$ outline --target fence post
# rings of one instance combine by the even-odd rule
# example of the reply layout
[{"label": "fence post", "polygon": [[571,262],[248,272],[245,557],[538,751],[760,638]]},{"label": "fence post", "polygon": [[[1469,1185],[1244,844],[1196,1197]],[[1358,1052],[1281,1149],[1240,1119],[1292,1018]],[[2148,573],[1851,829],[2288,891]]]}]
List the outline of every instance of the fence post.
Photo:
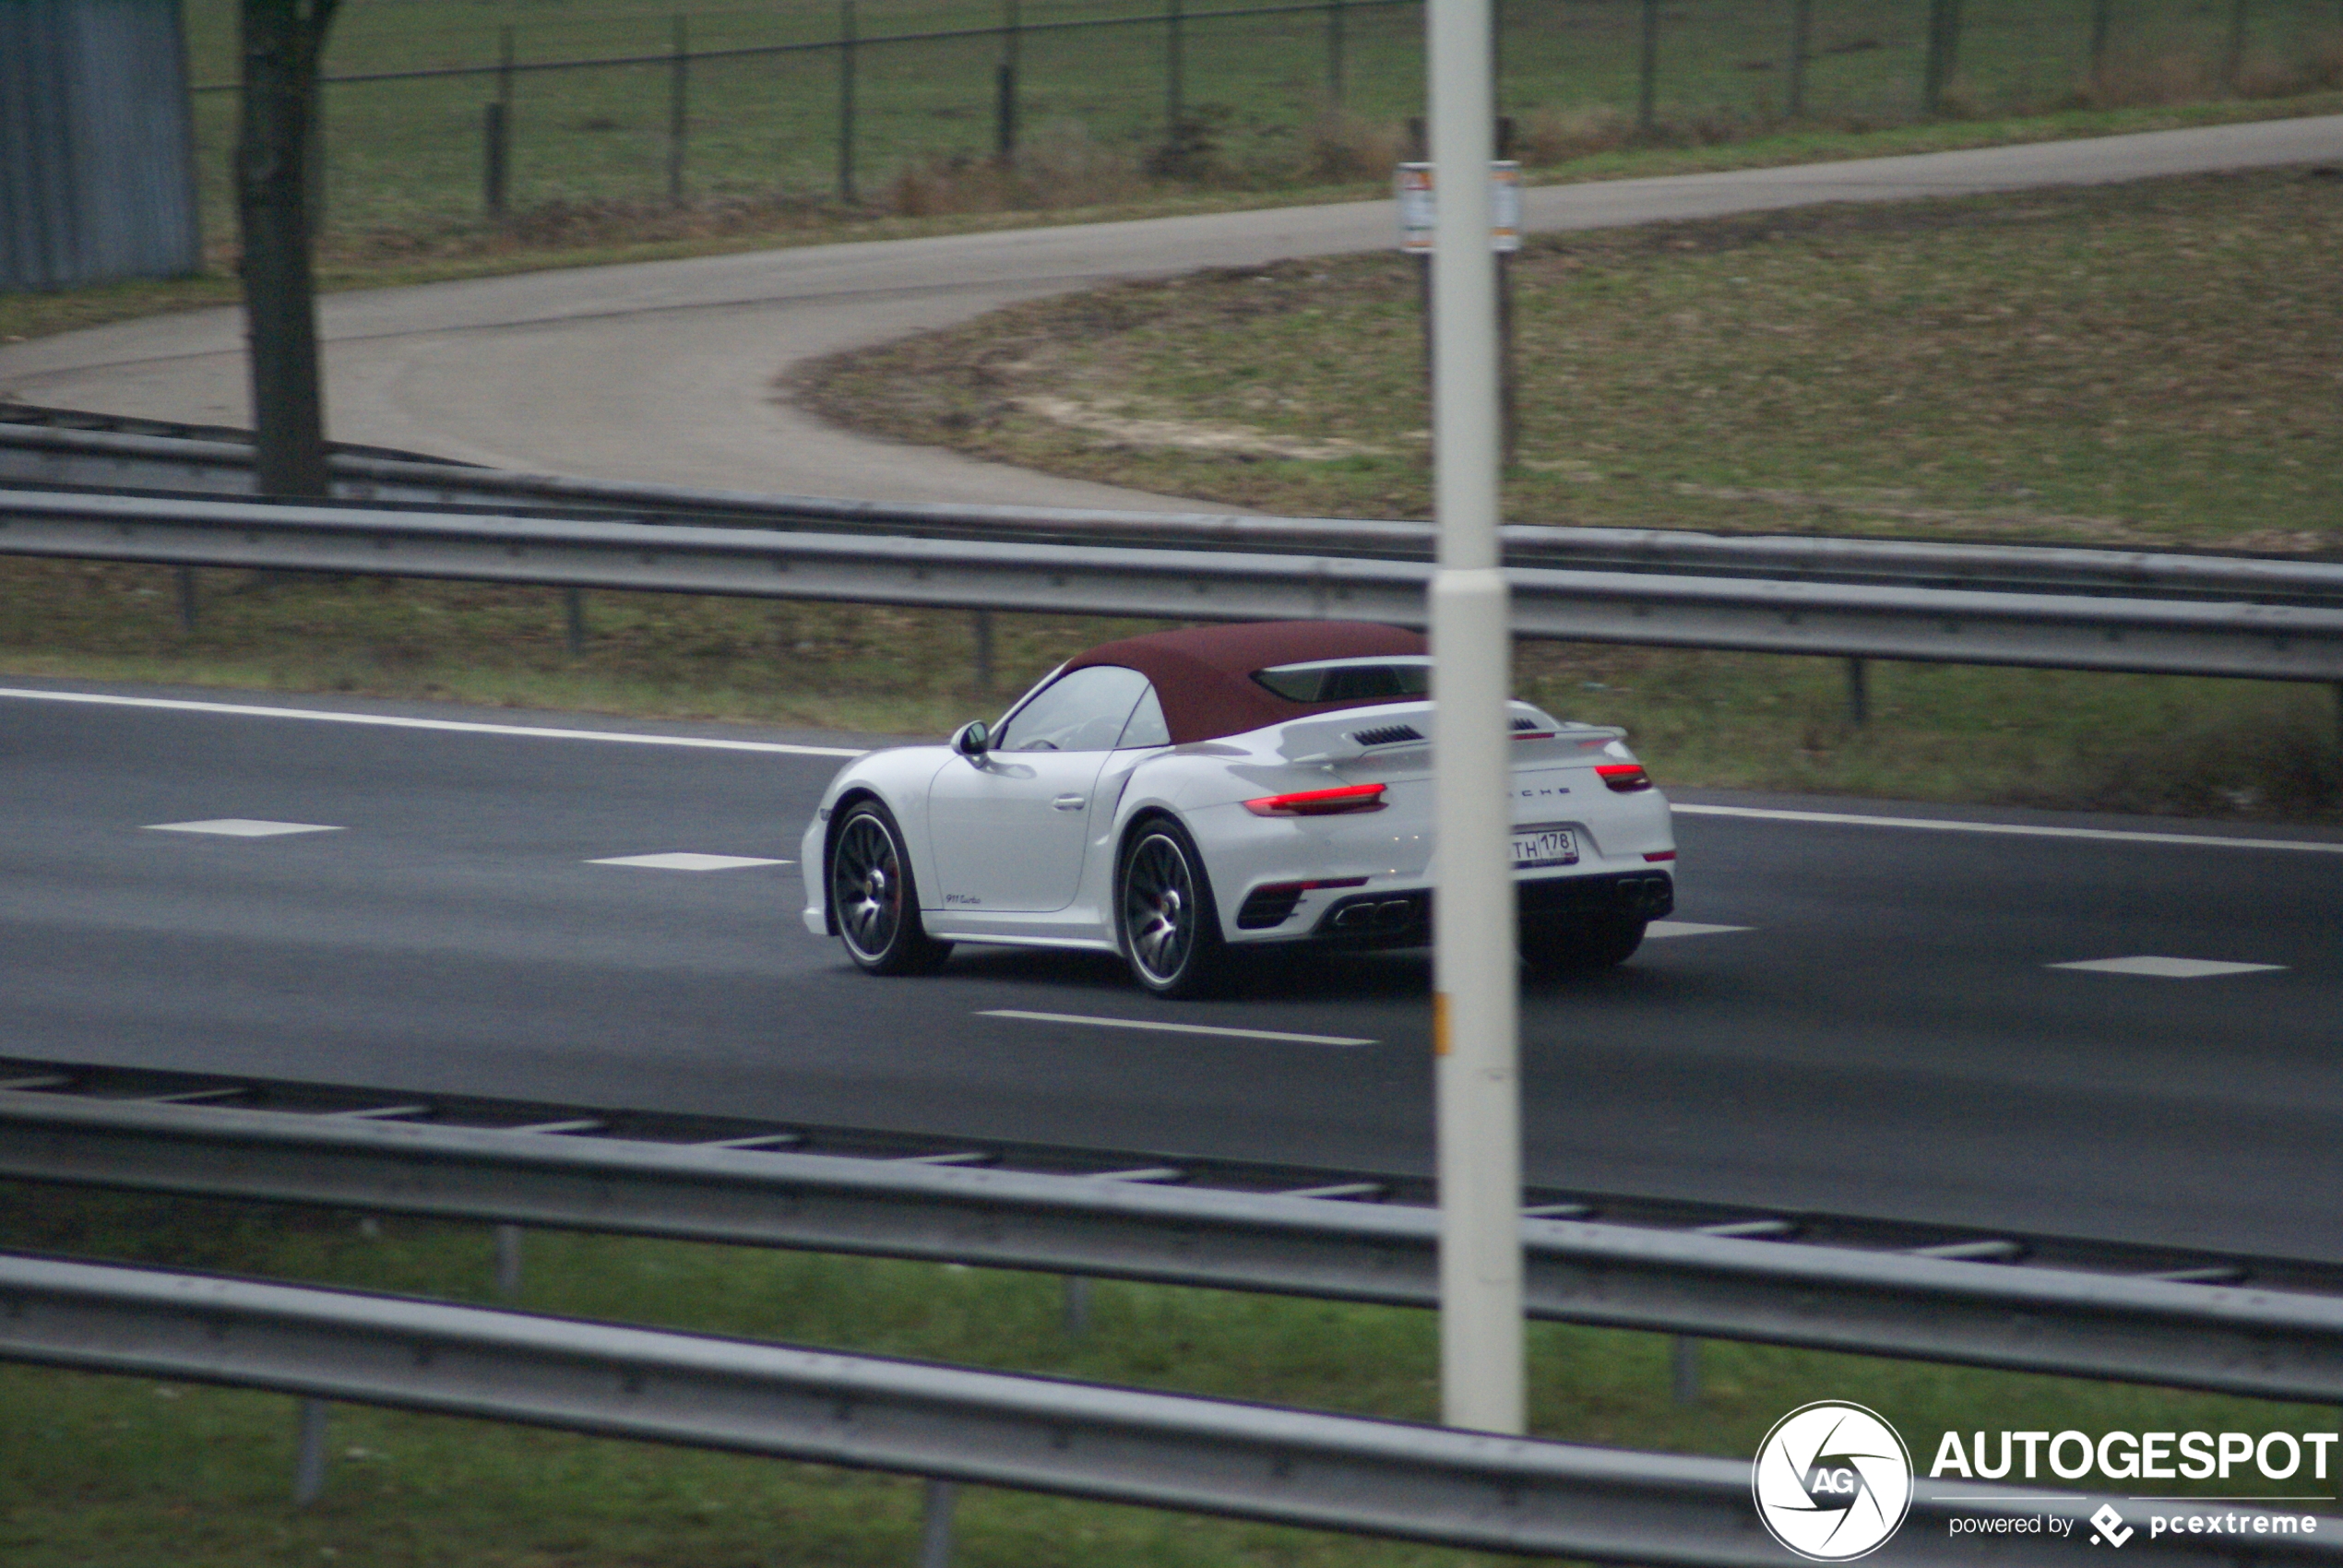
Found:
[{"label": "fence post", "polygon": [[1339,114],[1344,106],[1345,89],[1345,0],[1326,0],[1328,98],[1331,110]]},{"label": "fence post", "polygon": [[1787,117],[1795,121],[1804,116],[1807,77],[1811,56],[1812,24],[1812,0],[1793,0],[1786,111]]},{"label": "fence post", "polygon": [[1956,54],[1960,18],[1959,0],[1931,0],[1922,95],[1924,114],[1932,117],[1942,114],[1945,90],[1956,70]]},{"label": "fence post", "polygon": [[1166,71],[1166,139],[1168,145],[1177,145],[1184,112],[1183,0],[1167,0]]},{"label": "fence post", "polygon": [[489,217],[501,219],[505,213],[507,203],[514,69],[514,30],[508,26],[501,29],[496,97],[484,108],[483,205]]},{"label": "fence post", "polygon": [[856,38],[854,0],[840,0],[839,80],[838,188],[841,200],[848,203],[855,202],[854,144]]},{"label": "fence post", "polygon": [[2091,16],[2089,51],[2090,75],[2094,86],[2103,82],[2111,20],[2111,0],[2094,0]]},{"label": "fence post", "polygon": [[1643,0],[1641,14],[1637,124],[1639,135],[1648,137],[1653,134],[1656,123],[1656,83],[1659,18],[1659,0]]},{"label": "fence post", "polygon": [[2224,85],[2230,91],[2235,92],[2240,80],[2248,35],[2250,0],[2233,0],[2224,66]]},{"label": "fence post", "polygon": [[997,69],[995,159],[1005,167],[1014,160],[1017,137],[1017,85],[1021,58],[1021,9],[1019,0],[1005,0],[1004,54]]},{"label": "fence post", "polygon": [[668,184],[669,198],[672,204],[682,205],[684,192],[684,182],[688,121],[688,65],[687,18],[680,14],[673,17],[673,40],[671,70]]}]

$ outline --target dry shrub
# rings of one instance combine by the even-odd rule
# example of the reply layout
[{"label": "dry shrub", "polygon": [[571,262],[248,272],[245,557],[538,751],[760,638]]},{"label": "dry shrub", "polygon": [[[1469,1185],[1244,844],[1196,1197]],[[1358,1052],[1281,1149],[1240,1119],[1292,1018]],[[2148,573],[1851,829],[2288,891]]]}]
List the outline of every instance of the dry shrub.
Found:
[{"label": "dry shrub", "polygon": [[2299,819],[2332,816],[2343,812],[2343,755],[2329,726],[2305,711],[2276,719],[2207,725],[2180,733],[2159,735],[2086,765],[2081,804],[2109,811],[2207,817],[2256,816]]},{"label": "dry shrub", "polygon": [[904,217],[983,211],[1040,210],[1101,206],[1133,198],[1144,193],[1145,184],[1130,157],[1097,144],[1077,123],[1055,122],[1041,127],[1007,165],[963,155],[932,158],[902,167],[889,186],[887,206]]},{"label": "dry shrub", "polygon": [[1518,128],[1516,144],[1523,161],[1531,164],[1553,164],[1624,147],[1634,137],[1632,119],[1612,105],[1591,104],[1566,109],[1540,108],[1528,114]]},{"label": "dry shrub", "polygon": [[1304,150],[1304,175],[1315,183],[1338,183],[1387,178],[1407,151],[1407,135],[1397,126],[1374,124],[1352,113],[1336,112],[1324,114],[1311,126]]},{"label": "dry shrub", "polygon": [[2111,54],[2098,73],[2080,83],[2073,100],[2077,106],[2092,109],[2163,106],[2206,100],[2222,91],[2217,63],[2201,52],[2178,51],[2151,54],[2123,53]]},{"label": "dry shrub", "polygon": [[555,199],[516,209],[499,220],[476,216],[328,232],[320,244],[320,260],[329,263],[448,258],[503,254],[520,250],[577,248],[797,232],[818,225],[819,204],[770,194],[752,196],[704,196],[679,203],[650,199]]}]

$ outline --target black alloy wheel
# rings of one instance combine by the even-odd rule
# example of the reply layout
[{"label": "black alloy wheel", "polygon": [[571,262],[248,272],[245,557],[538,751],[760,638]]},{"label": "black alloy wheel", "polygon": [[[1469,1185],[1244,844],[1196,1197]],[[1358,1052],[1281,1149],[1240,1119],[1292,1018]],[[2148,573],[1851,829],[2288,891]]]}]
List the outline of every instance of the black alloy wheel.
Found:
[{"label": "black alloy wheel", "polygon": [[828,883],[830,904],[842,942],[853,961],[867,973],[900,975],[933,972],[949,954],[951,944],[930,940],[922,924],[914,883],[900,833],[885,806],[865,800],[850,808],[838,831],[831,852]]},{"label": "black alloy wheel", "polygon": [[1200,857],[1190,836],[1177,823],[1160,817],[1143,824],[1126,842],[1116,883],[1120,932],[1126,959],[1139,983],[1156,994],[1176,998],[1208,995],[1223,977],[1224,955],[1219,919]]}]

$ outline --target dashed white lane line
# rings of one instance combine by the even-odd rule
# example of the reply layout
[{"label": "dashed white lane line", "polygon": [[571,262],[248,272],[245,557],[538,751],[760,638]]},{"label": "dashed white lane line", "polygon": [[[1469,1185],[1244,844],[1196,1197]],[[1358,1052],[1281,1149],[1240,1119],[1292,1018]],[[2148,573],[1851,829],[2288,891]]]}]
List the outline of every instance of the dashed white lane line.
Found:
[{"label": "dashed white lane line", "polygon": [[2189,979],[2282,970],[2286,966],[2206,960],[2154,956],[2137,956],[2105,959],[2060,963],[2046,966],[2052,968],[2175,979]]},{"label": "dashed white lane line", "polygon": [[1736,925],[1670,921],[1663,920],[1650,922],[1646,931],[1647,938],[1672,938],[1744,932],[1754,928]]},{"label": "dashed white lane line", "polygon": [[291,708],[182,699],[146,698],[109,695],[0,688],[0,698],[303,720],[398,729],[771,754],[849,758],[865,754],[858,749],[714,738],[590,731]]},{"label": "dashed white lane line", "polygon": [[587,862],[592,864],[691,872],[709,872],[750,867],[795,864],[795,861],[686,852],[672,852],[599,859]]},{"label": "dashed white lane line", "polygon": [[144,830],[202,834],[238,837],[260,837],[344,831],[340,826],[252,819],[227,818],[165,824],[147,825]]},{"label": "dashed white lane line", "polygon": [[1345,1047],[1367,1046],[1378,1043],[1376,1039],[1112,1017],[1070,1015],[1008,1009],[980,1011],[977,1016],[1027,1021],[1269,1040],[1273,1041]]},{"label": "dashed white lane line", "polygon": [[2073,827],[2041,825],[1989,823],[1940,819],[1921,819],[1793,810],[1670,802],[1673,814],[1722,816],[1802,823],[2011,836],[2334,854],[2343,855],[2343,841],[2313,841],[2238,837],[2220,836]]}]

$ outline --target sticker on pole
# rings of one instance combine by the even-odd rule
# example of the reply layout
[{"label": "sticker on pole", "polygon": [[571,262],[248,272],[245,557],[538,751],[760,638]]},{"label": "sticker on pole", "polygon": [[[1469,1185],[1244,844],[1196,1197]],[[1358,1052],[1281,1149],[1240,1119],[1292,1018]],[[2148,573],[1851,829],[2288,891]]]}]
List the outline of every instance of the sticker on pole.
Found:
[{"label": "sticker on pole", "polygon": [[[1405,162],[1398,165],[1395,175],[1395,195],[1398,210],[1401,251],[1408,254],[1430,255],[1435,246],[1436,215],[1433,165],[1428,162]],[[1490,165],[1493,252],[1512,253],[1520,249],[1521,205],[1520,165],[1516,160],[1498,160]]]},{"label": "sticker on pole", "polygon": [[1801,1407],[1778,1422],[1760,1445],[1753,1469],[1753,1491],[1758,1515],[1767,1532],[1791,1553],[1813,1562],[1844,1562],[1868,1555],[1893,1537],[1907,1515],[1913,1491],[1911,1460],[1899,1434],[1884,1419],[1861,1406],[1825,1400]]}]

